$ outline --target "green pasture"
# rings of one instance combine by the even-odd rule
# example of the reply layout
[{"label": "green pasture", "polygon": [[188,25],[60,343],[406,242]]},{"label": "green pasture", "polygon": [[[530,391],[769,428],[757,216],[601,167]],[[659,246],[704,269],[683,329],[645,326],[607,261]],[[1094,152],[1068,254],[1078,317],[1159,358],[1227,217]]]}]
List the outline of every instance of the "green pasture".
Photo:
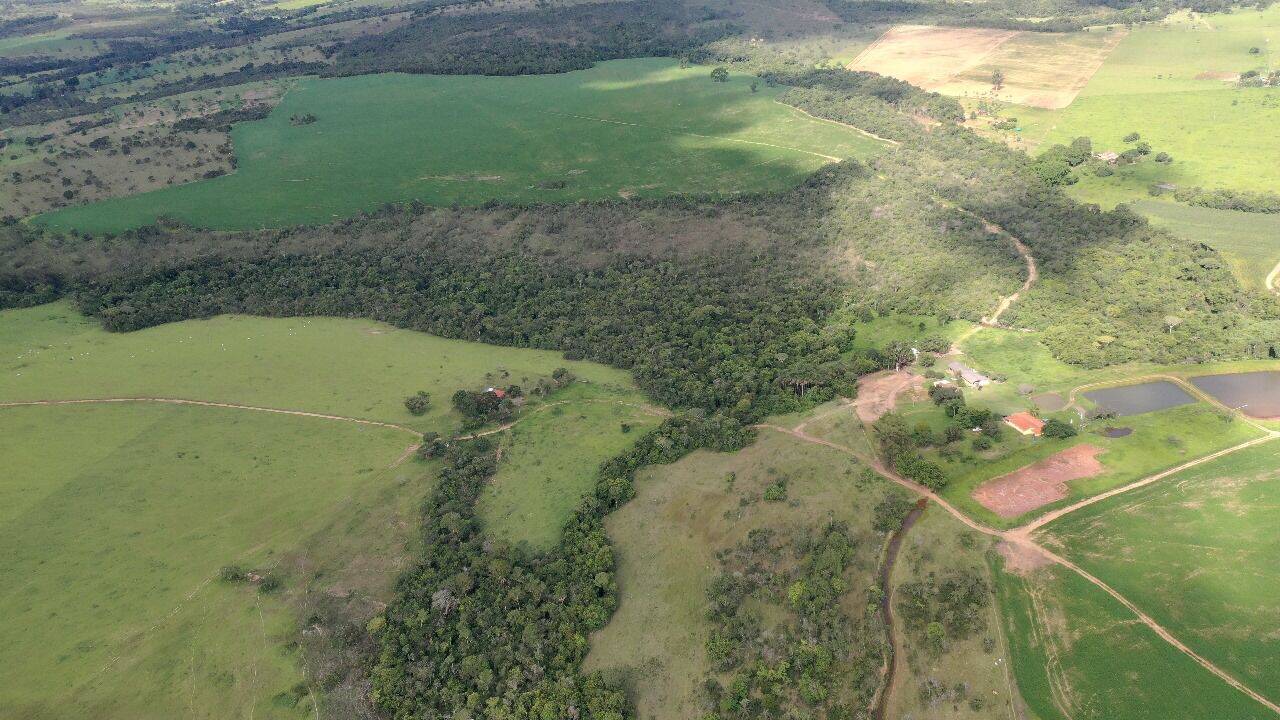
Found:
[{"label": "green pasture", "polygon": [[37,718],[300,717],[313,711],[308,689],[287,695],[303,679],[300,665],[284,643],[296,619],[277,595],[260,595],[250,586],[229,586],[216,579],[220,567],[232,564],[281,574],[286,592],[307,580],[281,567],[281,560],[361,497],[380,493],[413,469],[387,469],[413,439],[404,432],[340,422],[227,409],[131,404],[0,408],[0,457],[6,458],[0,484],[0,614],[0,704],[6,717]]},{"label": "green pasture", "polygon": [[[1169,152],[1175,159],[1169,166],[1148,161],[1118,168],[1114,176],[1099,179],[1088,172],[1070,191],[1081,199],[1107,206],[1148,197],[1148,188],[1155,182],[1272,192],[1280,183],[1280,135],[1266,130],[1280,122],[1280,88],[1243,88],[1205,74],[1280,69],[1280,6],[1265,10],[1245,9],[1230,14],[1178,15],[1165,22],[1134,26],[1071,105],[1061,110],[1040,110],[1016,106],[1003,108],[1001,115],[1018,118],[1024,144],[1041,149],[1080,136],[1092,137],[1095,152],[1127,149],[1121,138],[1135,131],[1158,152]],[[1261,53],[1249,54],[1255,46]]]},{"label": "green pasture", "polygon": [[[1261,435],[1260,430],[1238,418],[1225,416],[1207,403],[1199,402],[1173,408],[1103,421],[1093,421],[1075,437],[1065,439],[1035,438],[1021,435],[1004,426],[1001,438],[992,449],[980,452],[971,449],[969,436],[954,445],[959,457],[948,457],[935,449],[924,454],[941,465],[950,479],[941,495],[976,518],[997,527],[1014,526],[1045,511],[1110,489]],[[1064,449],[1081,444],[1093,445],[1103,451],[1096,455],[1104,470],[1096,476],[1070,481],[1066,498],[1017,518],[1001,519],[970,496],[983,483],[1044,459]],[[923,421],[936,429],[946,425],[945,415],[930,404],[922,403],[904,410],[904,415],[911,425]],[[1101,432],[1107,425],[1133,428],[1132,435],[1108,439]],[[983,407],[981,394],[970,391],[965,395],[970,406]],[[1067,421],[1076,416],[1066,412],[1052,414]]]},{"label": "green pasture", "polygon": [[1148,200],[1134,203],[1132,207],[1158,225],[1190,241],[1204,243],[1220,251],[1228,262],[1234,274],[1244,287],[1255,290],[1265,289],[1265,279],[1280,261],[1280,216],[1215,209]]},{"label": "green pasture", "polygon": [[[785,188],[835,158],[866,157],[885,145],[844,126],[812,119],[773,100],[779,92],[738,73],[725,83],[712,82],[706,67],[682,68],[667,58],[605,62],[589,70],[553,75],[508,77],[379,75],[299,81],[266,120],[239,124],[232,131],[239,167],[232,175],[58,211],[37,220],[51,227],[114,232],[168,215],[198,226],[237,229],[322,223],[394,202],[417,200],[436,205],[478,204],[491,200],[524,203],[694,193],[725,195]],[[295,126],[290,117],[315,115],[316,122]]]},{"label": "green pasture", "polygon": [[[159,396],[301,410],[377,420],[448,433],[461,422],[448,400],[457,389],[512,383],[531,385],[562,365],[601,390],[629,393],[634,387],[627,373],[592,363],[567,361],[557,352],[509,348],[441,338],[370,321],[329,318],[270,318],[227,316],[168,324],[131,333],[109,333],[62,302],[33,308],[0,312],[0,401],[149,396]],[[424,389],[434,398],[428,414],[414,418],[402,405],[403,397]]]},{"label": "green pasture", "polygon": [[997,588],[1018,688],[1029,710],[1040,720],[1096,719],[1117,720],[1219,720],[1259,720],[1275,717],[1270,711],[1220,680],[1155,634],[1110,596],[1069,570],[1053,567],[1033,571],[1028,577],[997,570]]},{"label": "green pasture", "polygon": [[640,435],[658,424],[659,418],[644,413],[636,403],[640,398],[621,400],[608,397],[568,399],[557,393],[551,404],[533,409],[530,415],[511,429],[509,440],[504,438],[504,449],[498,470],[481,495],[478,513],[494,536],[512,542],[527,542],[535,548],[546,549],[554,545],[581,498],[593,489],[597,470],[602,463],[626,450]]},{"label": "green pasture", "polygon": [[1061,518],[1042,530],[1039,537],[1122,593],[1191,647],[1269,699],[1280,701],[1280,669],[1273,660],[1280,655],[1280,639],[1274,631],[1280,624],[1280,576],[1276,572],[1276,560],[1280,555],[1280,538],[1274,530],[1280,525],[1280,444],[1271,442],[1231,454],[1142,488],[1106,500]]}]

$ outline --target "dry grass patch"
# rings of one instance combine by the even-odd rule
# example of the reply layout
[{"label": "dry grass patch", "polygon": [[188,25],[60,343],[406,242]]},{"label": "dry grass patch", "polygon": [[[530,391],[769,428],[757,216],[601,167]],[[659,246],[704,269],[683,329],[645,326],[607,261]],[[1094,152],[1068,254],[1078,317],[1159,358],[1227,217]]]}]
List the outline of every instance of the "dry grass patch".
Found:
[{"label": "dry grass patch", "polygon": [[[952,96],[987,96],[1006,102],[1049,109],[1067,107],[1085,86],[1126,33],[1122,31],[1103,31],[1068,33],[1039,33],[969,28],[945,28],[925,26],[894,26],[848,66],[856,70],[868,70],[899,78],[933,91]],[[997,69],[1004,74],[1004,83],[998,91],[993,88],[992,77]]]}]

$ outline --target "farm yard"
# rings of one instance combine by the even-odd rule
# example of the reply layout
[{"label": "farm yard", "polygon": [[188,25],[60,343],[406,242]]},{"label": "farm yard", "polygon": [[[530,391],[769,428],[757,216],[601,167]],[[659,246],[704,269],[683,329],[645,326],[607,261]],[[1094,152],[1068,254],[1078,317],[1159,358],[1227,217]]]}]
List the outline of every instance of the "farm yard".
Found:
[{"label": "farm yard", "polygon": [[[712,82],[704,69],[682,69],[670,60],[648,59],[601,63],[593,69],[558,75],[510,77],[377,75],[299,81],[267,119],[235,125],[231,134],[239,166],[233,174],[149,193],[64,209],[43,216],[37,221],[54,228],[115,232],[168,216],[202,227],[244,229],[326,222],[376,208],[385,203],[417,200],[436,205],[476,205],[487,201],[546,202],[617,197],[655,197],[684,192],[726,195],[786,188],[825,164],[848,158],[865,158],[884,150],[884,144],[848,127],[811,118],[772,100],[780,91],[735,74],[723,83]],[[303,126],[290,119],[316,118]]]},{"label": "farm yard", "polygon": [[1280,648],[1274,629],[1280,621],[1280,579],[1273,570],[1280,547],[1274,531],[1280,516],[1280,445],[1272,442],[1232,454],[1066,516],[1042,528],[1037,537],[1108,582],[1158,620],[1183,641],[1271,699],[1280,698],[1280,673],[1272,661]]},{"label": "farm yard", "polygon": [[[1200,402],[1108,420],[1096,420],[1082,426],[1078,435],[1064,439],[1023,436],[1006,427],[988,449],[970,448],[967,441],[924,452],[925,457],[939,464],[949,480],[941,495],[973,516],[995,527],[1014,527],[1036,515],[1178,465],[1217,450],[1263,436],[1263,431],[1241,420],[1232,418],[1206,403]],[[923,424],[939,434],[950,419],[928,399],[903,406],[899,411],[909,425]],[[1074,412],[1061,410],[1048,416],[1079,423]],[[968,400],[975,406],[985,406],[985,398],[975,393]],[[1120,425],[1131,431],[1119,436],[1107,431]]]}]

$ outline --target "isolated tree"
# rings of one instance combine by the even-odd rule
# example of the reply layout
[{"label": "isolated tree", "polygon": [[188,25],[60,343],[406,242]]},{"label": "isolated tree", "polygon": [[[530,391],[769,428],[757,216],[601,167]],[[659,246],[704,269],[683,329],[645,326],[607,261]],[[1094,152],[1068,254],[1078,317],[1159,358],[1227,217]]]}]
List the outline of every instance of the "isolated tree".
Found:
[{"label": "isolated tree", "polygon": [[721,66],[714,68],[711,72],[711,77],[714,82],[727,82],[729,75],[727,68]]},{"label": "isolated tree", "polygon": [[1123,137],[1122,141],[1126,143],[1130,143],[1135,142],[1140,139],[1140,134],[1137,132],[1132,132]]},{"label": "isolated tree", "polygon": [[1004,87],[1005,75],[1002,69],[997,68],[992,71],[991,78],[991,82],[994,90],[999,91]]}]

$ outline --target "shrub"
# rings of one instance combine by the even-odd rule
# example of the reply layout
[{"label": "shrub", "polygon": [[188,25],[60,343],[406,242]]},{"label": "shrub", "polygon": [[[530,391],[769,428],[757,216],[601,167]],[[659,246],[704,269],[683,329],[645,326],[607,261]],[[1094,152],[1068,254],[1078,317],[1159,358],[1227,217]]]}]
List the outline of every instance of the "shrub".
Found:
[{"label": "shrub", "polygon": [[1055,438],[1059,439],[1072,437],[1077,435],[1077,429],[1070,424],[1057,419],[1050,419],[1045,424],[1043,430],[1043,436],[1050,438]]},{"label": "shrub", "polygon": [[1140,134],[1136,132],[1132,132],[1123,137],[1123,142],[1128,143],[1137,142],[1140,138]]},{"label": "shrub", "polygon": [[421,416],[425,414],[429,408],[430,404],[430,395],[424,391],[419,391],[414,395],[405,398],[404,403],[407,410],[414,416]]}]

